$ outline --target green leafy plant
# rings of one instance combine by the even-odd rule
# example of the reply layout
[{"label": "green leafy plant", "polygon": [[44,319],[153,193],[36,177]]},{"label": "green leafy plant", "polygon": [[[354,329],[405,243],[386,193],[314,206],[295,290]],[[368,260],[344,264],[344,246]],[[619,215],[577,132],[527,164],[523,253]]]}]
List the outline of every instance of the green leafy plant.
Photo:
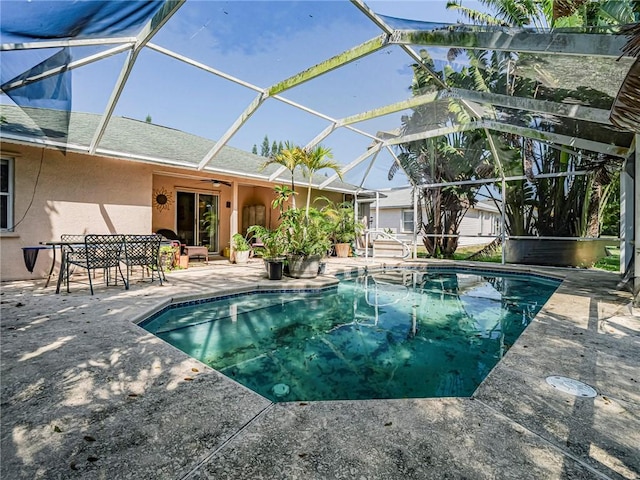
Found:
[{"label": "green leafy plant", "polygon": [[238,233],[237,233],[232,236],[232,244],[233,248],[237,251],[247,251],[251,249],[251,245],[245,237]]},{"label": "green leafy plant", "polygon": [[303,149],[287,141],[284,146],[276,155],[265,161],[261,167],[261,171],[273,164],[279,165],[286,168],[291,174],[291,191],[293,195],[290,195],[291,197],[293,208],[296,208],[295,199],[295,180],[294,175],[297,168],[302,165],[302,159]]},{"label": "green leafy plant", "polygon": [[297,209],[292,208],[284,212],[281,225],[284,233],[285,243],[285,249],[288,254],[305,256],[318,255],[325,256],[331,247],[330,231],[324,213],[315,208],[305,209]]},{"label": "green leafy plant", "polygon": [[280,258],[284,256],[286,252],[285,234],[282,228],[270,229],[260,225],[254,225],[248,228],[248,233],[260,239],[264,246],[259,248],[263,258],[267,260],[271,259]]},{"label": "green leafy plant", "polygon": [[315,200],[327,201],[327,205],[321,209],[328,223],[327,228],[329,232],[331,240],[335,243],[352,243],[355,239],[364,229],[364,225],[355,219],[355,212],[353,204],[349,201],[345,201],[337,204],[325,197],[319,197]]},{"label": "green leafy plant", "polygon": [[207,210],[203,215],[203,221],[202,225],[206,232],[209,237],[213,237],[217,230],[218,222],[216,212],[212,210]]},{"label": "green leafy plant", "polygon": [[273,209],[278,209],[281,217],[284,209],[284,206],[291,196],[298,194],[293,190],[284,184],[280,186],[275,186],[274,189],[276,196],[271,205]]},{"label": "green leafy plant", "polygon": [[172,270],[178,267],[177,257],[180,250],[180,245],[162,245],[159,250],[159,255],[163,270]]},{"label": "green leafy plant", "polygon": [[303,170],[304,175],[308,180],[308,188],[306,208],[308,217],[309,214],[313,175],[317,171],[325,169],[330,169],[335,171],[340,179],[342,179],[342,173],[340,164],[332,160],[333,156],[331,149],[318,145],[311,149],[300,149],[299,158],[299,162]]}]

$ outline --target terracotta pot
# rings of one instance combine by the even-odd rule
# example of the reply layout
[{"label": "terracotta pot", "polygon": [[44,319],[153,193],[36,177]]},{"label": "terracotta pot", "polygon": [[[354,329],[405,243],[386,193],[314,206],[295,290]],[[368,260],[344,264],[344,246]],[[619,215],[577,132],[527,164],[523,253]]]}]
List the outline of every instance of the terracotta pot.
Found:
[{"label": "terracotta pot", "polygon": [[336,243],[335,246],[336,256],[341,258],[345,258],[349,257],[350,251],[350,244],[348,243]]}]

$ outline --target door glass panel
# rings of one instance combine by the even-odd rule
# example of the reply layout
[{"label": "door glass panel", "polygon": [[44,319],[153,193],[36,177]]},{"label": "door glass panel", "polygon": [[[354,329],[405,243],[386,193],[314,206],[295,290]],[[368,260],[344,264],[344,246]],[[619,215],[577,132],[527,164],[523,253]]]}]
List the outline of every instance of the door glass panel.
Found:
[{"label": "door glass panel", "polygon": [[195,240],[195,230],[194,226],[195,214],[195,194],[188,192],[177,192],[177,213],[177,233],[181,240],[187,245],[196,245]]},{"label": "door glass panel", "polygon": [[218,197],[213,195],[205,194],[199,194],[199,210],[198,215],[200,228],[199,233],[200,244],[208,247],[209,252],[218,252]]},{"label": "door glass panel", "polygon": [[206,246],[210,252],[218,252],[218,196],[210,194],[203,194],[191,192],[177,192],[177,234],[184,241],[186,245],[197,245]]}]

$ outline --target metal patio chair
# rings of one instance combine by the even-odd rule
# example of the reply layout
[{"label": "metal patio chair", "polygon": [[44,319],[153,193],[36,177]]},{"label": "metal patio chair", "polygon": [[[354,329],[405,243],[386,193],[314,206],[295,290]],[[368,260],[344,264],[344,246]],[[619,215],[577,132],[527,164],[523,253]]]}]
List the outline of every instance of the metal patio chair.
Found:
[{"label": "metal patio chair", "polygon": [[150,235],[124,235],[124,252],[123,261],[127,268],[127,281],[130,282],[130,275],[133,267],[138,266],[142,267],[142,275],[144,280],[144,270],[150,271],[151,282],[154,282],[154,274],[157,274],[161,286],[162,284],[162,267],[159,260],[161,243],[163,236],[155,233]]},{"label": "metal patio chair", "polygon": [[92,273],[99,269],[103,269],[106,284],[109,285],[111,278],[111,270],[113,269],[115,273],[114,284],[117,284],[118,272],[125,286],[125,289],[129,290],[129,284],[122,271],[121,266],[123,259],[124,239],[124,235],[101,235],[89,234],[84,237],[84,244],[71,245],[65,252],[63,259],[66,268],[67,292],[69,292],[70,266],[76,266],[87,270],[91,294],[94,295]]}]

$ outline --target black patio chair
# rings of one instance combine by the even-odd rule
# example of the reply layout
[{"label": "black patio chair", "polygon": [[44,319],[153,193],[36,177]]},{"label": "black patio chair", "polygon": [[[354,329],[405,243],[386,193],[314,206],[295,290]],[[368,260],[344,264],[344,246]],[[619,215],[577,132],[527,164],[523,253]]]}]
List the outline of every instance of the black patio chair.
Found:
[{"label": "black patio chair", "polygon": [[184,240],[179,237],[175,232],[169,229],[157,229],[156,234],[160,235],[168,240],[179,242],[181,248],[180,253],[182,256],[185,252],[186,245]]},{"label": "black patio chair", "polygon": [[161,286],[162,284],[162,274],[161,265],[159,259],[161,242],[163,237],[159,234],[154,234],[150,235],[124,235],[124,243],[125,241],[123,261],[127,268],[127,281],[130,282],[130,274],[133,266],[141,266],[143,279],[145,270],[150,271],[151,282],[155,281],[153,275],[157,273]]},{"label": "black patio chair", "polygon": [[116,274],[114,284],[117,284],[117,274],[119,274],[127,290],[129,289],[129,284],[124,275],[121,268],[121,262],[123,261],[124,235],[101,235],[89,234],[84,237],[84,243],[80,244],[70,245],[66,248],[63,261],[65,261],[67,285],[67,292],[69,292],[70,266],[76,266],[87,270],[91,294],[94,294],[92,277],[92,273],[99,269],[103,269],[106,283],[108,286],[111,278],[111,271],[113,268]]}]

